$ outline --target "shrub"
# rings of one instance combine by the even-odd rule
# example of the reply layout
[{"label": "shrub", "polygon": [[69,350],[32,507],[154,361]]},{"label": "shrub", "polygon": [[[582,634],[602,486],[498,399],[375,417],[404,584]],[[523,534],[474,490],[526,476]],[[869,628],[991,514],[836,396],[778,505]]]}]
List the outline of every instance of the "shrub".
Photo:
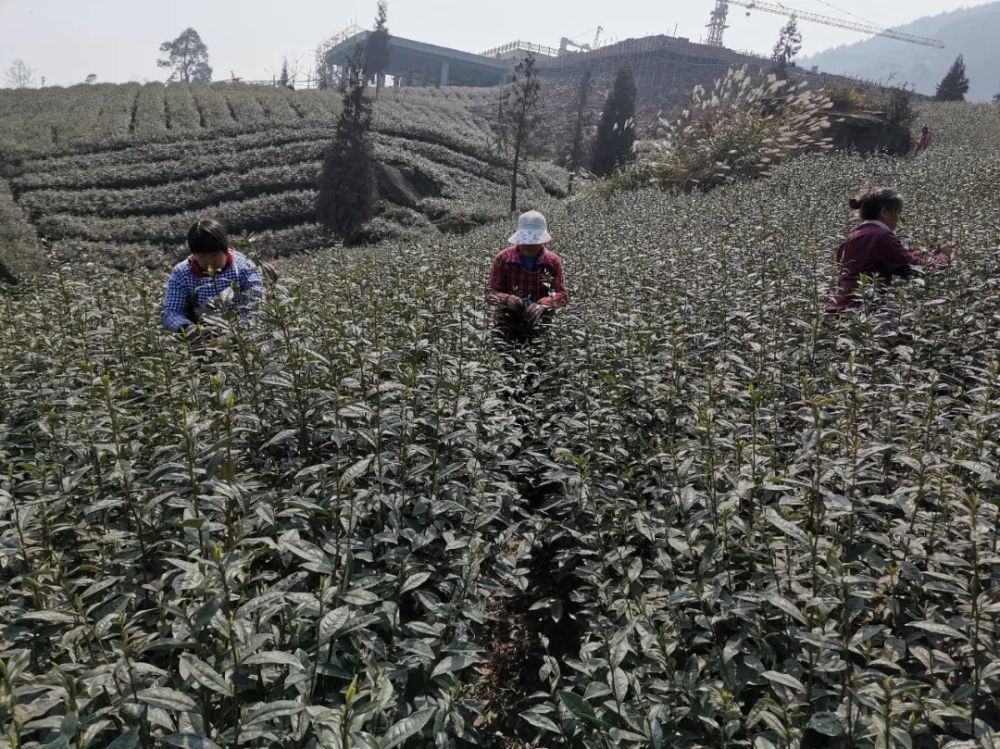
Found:
[{"label": "shrub", "polygon": [[745,69],[730,71],[708,91],[699,86],[693,91],[691,104],[674,123],[663,123],[666,137],[643,145],[638,163],[621,172],[612,187],[634,187],[653,184],[665,189],[708,189],[724,183],[767,175],[774,165],[798,154],[828,147],[830,142],[823,136],[830,124],[828,113],[833,105],[823,93],[808,90],[804,84],[791,84],[772,75],[755,84]]},{"label": "shrub", "polygon": [[834,111],[841,112],[854,112],[864,110],[876,110],[880,108],[879,102],[870,96],[851,85],[846,84],[833,84],[824,86],[823,91],[830,100]]},{"label": "shrub", "polygon": [[897,154],[905,154],[909,152],[912,146],[912,131],[917,118],[917,114],[912,105],[912,93],[904,89],[889,89],[883,95],[884,128],[887,132],[886,142],[891,152]]},{"label": "shrub", "polygon": [[15,284],[29,275],[37,272],[43,267],[45,260],[38,246],[36,234],[23,212],[14,202],[11,192],[7,184],[0,180],[0,285],[6,283]]}]

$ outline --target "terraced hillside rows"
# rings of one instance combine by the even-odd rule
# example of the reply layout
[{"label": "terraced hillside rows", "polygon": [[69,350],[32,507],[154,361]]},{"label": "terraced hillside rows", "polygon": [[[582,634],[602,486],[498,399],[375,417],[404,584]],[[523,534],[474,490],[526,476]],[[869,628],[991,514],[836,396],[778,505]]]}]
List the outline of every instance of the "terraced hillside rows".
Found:
[{"label": "terraced hillside rows", "polygon": [[[303,127],[328,124],[338,111],[339,99],[335,92],[314,90],[298,92],[276,86],[149,84],[104,84],[36,89],[0,89],[0,152],[41,156],[60,152],[104,150],[137,143],[239,134],[268,128]],[[481,103],[492,95],[481,89],[389,89],[386,100],[409,103],[416,107],[431,105],[444,112],[450,104],[461,106]],[[456,116],[467,125],[468,117]]]},{"label": "terraced hillside rows", "polygon": [[[491,258],[511,229],[506,221],[431,243],[400,241],[309,256],[289,265],[256,322],[214,340],[177,340],[157,327],[164,273],[48,266],[41,280],[0,297],[0,732],[11,747],[254,747],[464,747],[1000,749],[1000,202],[1000,122],[990,108],[927,108],[939,143],[913,160],[815,154],[780,165],[764,180],[675,197],[651,191],[567,200],[549,211],[555,244],[565,261],[572,302],[545,340],[509,356],[492,349],[481,287]],[[820,311],[834,279],[833,249],[852,221],[845,199],[872,182],[895,185],[907,200],[903,238],[923,245],[941,239],[958,247],[951,267],[896,286],[855,313],[827,317]]]},{"label": "terraced hillside rows", "polygon": [[[332,243],[313,222],[316,180],[322,156],[331,139],[340,100],[336,93],[239,86],[78,87],[61,92],[0,92],[0,143],[5,143],[8,181],[0,200],[6,207],[8,227],[19,221],[21,241],[30,233],[60,244],[64,257],[96,259],[113,245],[117,264],[133,267],[137,261],[161,265],[196,218],[208,215],[222,219],[235,232],[258,232],[260,250],[266,254],[287,254]],[[383,238],[419,233],[428,229],[463,230],[504,214],[510,166],[497,154],[488,123],[475,113],[463,93],[446,94],[409,90],[386,96],[376,107],[374,147],[382,171],[380,182],[387,201],[385,212],[372,223],[371,234]],[[564,193],[565,177],[557,168],[537,162],[528,167],[522,181],[525,202],[535,203]],[[20,128],[28,128],[33,137],[19,140]],[[127,100],[133,105],[127,118],[123,114]]]}]

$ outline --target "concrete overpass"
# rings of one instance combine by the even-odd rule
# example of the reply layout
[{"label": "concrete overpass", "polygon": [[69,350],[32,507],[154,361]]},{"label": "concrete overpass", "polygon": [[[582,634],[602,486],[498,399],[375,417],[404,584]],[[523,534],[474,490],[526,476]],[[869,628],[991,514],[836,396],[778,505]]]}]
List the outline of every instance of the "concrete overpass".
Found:
[{"label": "concrete overpass", "polygon": [[[389,65],[386,74],[395,77],[398,86],[495,86],[505,81],[511,73],[512,63],[508,60],[493,59],[483,56],[391,35],[389,42],[391,52]],[[362,30],[348,36],[335,39],[317,54],[328,64],[343,68],[357,47],[364,45],[371,32]]]}]

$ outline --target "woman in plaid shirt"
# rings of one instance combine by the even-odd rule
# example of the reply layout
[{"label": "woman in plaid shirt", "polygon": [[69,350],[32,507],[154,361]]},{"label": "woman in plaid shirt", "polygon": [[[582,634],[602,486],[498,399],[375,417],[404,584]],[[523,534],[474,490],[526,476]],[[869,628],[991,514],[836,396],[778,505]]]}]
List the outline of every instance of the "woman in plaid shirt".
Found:
[{"label": "woman in plaid shirt", "polygon": [[555,310],[568,304],[568,295],[561,258],[546,246],[551,240],[545,217],[536,210],[520,215],[517,231],[509,239],[511,245],[495,257],[486,286],[486,302],[496,308],[495,323],[500,342],[523,342],[534,338],[540,330],[542,323],[552,317]]},{"label": "woman in plaid shirt", "polygon": [[258,267],[243,254],[231,248],[228,235],[224,227],[216,221],[209,219],[195,224],[190,228],[187,238],[191,256],[175,266],[167,283],[162,313],[162,321],[167,330],[176,333],[198,326],[203,311],[208,306],[238,311],[241,316],[249,315],[254,304],[263,299],[263,286]]}]

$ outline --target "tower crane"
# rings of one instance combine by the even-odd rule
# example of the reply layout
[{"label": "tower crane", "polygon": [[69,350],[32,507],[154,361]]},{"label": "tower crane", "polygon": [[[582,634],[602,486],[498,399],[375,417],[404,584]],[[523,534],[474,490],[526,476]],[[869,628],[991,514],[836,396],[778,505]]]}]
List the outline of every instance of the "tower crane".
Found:
[{"label": "tower crane", "polygon": [[578,43],[573,40],[566,37],[562,38],[560,44],[560,54],[565,54],[571,47],[582,52],[588,52],[599,48],[600,36],[603,30],[603,26],[598,26],[592,44],[582,43]]},{"label": "tower crane", "polygon": [[775,2],[764,0],[717,0],[709,25],[708,45],[723,47],[723,35],[727,27],[729,5],[741,6],[749,10],[760,10],[769,13],[791,17],[839,28],[866,33],[895,40],[944,49],[944,43],[938,40],[881,28],[869,24],[839,19],[806,11],[797,11]]}]

